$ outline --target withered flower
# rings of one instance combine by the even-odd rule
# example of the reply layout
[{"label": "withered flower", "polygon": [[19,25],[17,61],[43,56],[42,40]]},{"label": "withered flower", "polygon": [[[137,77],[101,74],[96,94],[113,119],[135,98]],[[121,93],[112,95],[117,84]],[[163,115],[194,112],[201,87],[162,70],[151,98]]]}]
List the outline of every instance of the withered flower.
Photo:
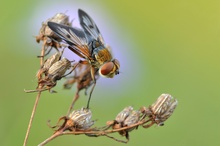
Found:
[{"label": "withered flower", "polygon": [[44,78],[38,82],[38,84],[37,91],[38,89],[40,90],[42,89],[45,90],[43,89],[46,85],[46,88],[44,88],[49,90],[56,85],[57,80],[59,80],[64,77],[66,76],[64,75],[67,70],[70,69],[71,65],[71,63],[68,59],[64,58],[62,58],[62,59],[56,62],[50,67],[48,71],[45,75],[46,75],[45,78]]},{"label": "withered flower", "polygon": [[134,107],[130,106],[125,108],[116,116],[115,121],[116,119],[117,123],[121,123],[125,121],[125,120],[131,113],[133,109],[133,108]]},{"label": "withered flower", "polygon": [[60,52],[58,52],[56,53],[47,59],[46,59],[44,63],[41,67],[37,73],[37,75],[36,75],[39,81],[41,79],[43,74],[46,76],[50,67],[56,62],[60,60],[62,53]]},{"label": "withered flower", "polygon": [[[136,123],[137,115],[138,115],[138,120],[139,118],[139,117],[140,112],[138,111],[133,111],[133,107],[131,106],[129,106],[125,108],[119,113],[118,114],[115,119],[116,120],[111,121],[107,121],[107,125],[110,126],[112,126],[113,129],[119,129],[124,127],[129,126],[134,122]],[[119,134],[123,136],[126,136],[127,140],[129,139],[129,134],[127,133],[133,129],[135,128],[132,128],[130,129],[119,131]],[[139,114],[137,114],[138,112]]]},{"label": "withered flower", "polygon": [[[61,40],[48,26],[47,24],[49,21],[54,22],[65,25],[70,26],[71,26],[72,22],[69,21],[69,16],[63,13],[57,13],[56,15],[51,18],[50,18],[46,21],[42,23],[42,27],[40,29],[39,34],[40,35],[36,36],[36,40],[39,44],[40,41],[43,41],[43,43],[41,51],[41,55],[37,57],[42,57],[41,59],[41,63],[43,63],[43,57],[50,53],[50,52],[54,47],[58,52],[58,48],[60,48],[65,45],[61,44],[63,45],[60,44]],[[47,51],[46,53],[44,52]],[[49,47],[49,51],[48,49]]]},{"label": "withered flower", "polygon": [[[63,132],[67,130],[72,131],[81,131],[88,130],[94,123],[94,121],[90,118],[92,118],[92,114],[91,110],[90,110],[86,108],[80,108],[82,109],[72,111],[72,113],[67,116],[61,117],[58,122],[57,125],[52,127],[51,126],[49,127],[53,128],[53,129],[58,127],[57,131],[56,129],[55,132]],[[64,120],[63,124],[60,127],[58,124],[61,120]]]},{"label": "withered flower", "polygon": [[[38,82],[38,86],[37,86],[36,90],[26,90],[24,91],[28,93],[32,92],[36,92],[48,90],[50,91],[50,89],[54,87],[56,84],[57,80],[59,80],[69,74],[73,71],[74,67],[73,68],[68,74],[64,75],[67,70],[71,68],[71,63],[68,59],[64,58],[60,59],[62,60],[57,61],[50,66],[52,67],[49,67],[49,63],[50,64],[52,60],[57,57],[52,58],[48,62],[46,61],[47,64],[45,67],[46,70],[40,70],[37,74],[38,78],[39,78]],[[44,78],[41,78],[43,73],[44,73]],[[48,67],[50,68],[49,69],[46,68],[46,66]],[[56,92],[54,91],[53,91],[51,92]]]},{"label": "withered flower", "polygon": [[125,108],[119,113],[118,114],[115,119],[116,120],[109,121],[108,120],[106,124],[109,126],[112,126],[113,129],[118,129],[123,127],[125,119],[130,115],[133,109],[133,108],[134,107],[130,106]]},{"label": "withered flower", "polygon": [[[136,111],[132,111],[132,112],[125,120],[123,124],[123,127],[130,126],[137,123],[139,121],[140,117],[140,111],[134,110]],[[129,133],[127,133],[133,130],[139,126],[137,126],[135,127],[129,128],[125,130],[118,132],[122,135],[125,136],[128,141],[129,139]]]},{"label": "withered flower", "polygon": [[[42,26],[39,32],[39,34],[36,38],[36,40],[38,43],[42,40],[43,41],[45,39],[47,39],[48,43],[52,41],[49,38],[53,38],[54,39],[58,41],[61,41],[59,37],[56,35],[55,34],[48,26],[47,24],[50,20],[50,22],[54,22],[65,25],[71,26],[71,22],[69,20],[69,16],[65,15],[67,14],[61,13],[57,13],[56,15],[42,23]],[[46,37],[50,37],[48,38]]]},{"label": "withered flower", "polygon": [[70,69],[71,65],[71,62],[66,58],[62,58],[62,59],[56,62],[49,68],[48,73],[48,78],[52,79],[52,81],[56,81],[61,79],[64,75],[67,70]]},{"label": "withered flower", "polygon": [[75,129],[81,130],[85,130],[91,127],[94,123],[94,121],[90,118],[92,118],[92,114],[91,110],[90,110],[86,108],[81,108],[80,110],[76,110],[72,112],[69,116],[69,120],[70,118],[73,122],[72,128],[73,127]]},{"label": "withered flower", "polygon": [[152,113],[152,117],[153,116],[156,123],[160,126],[161,126],[165,123],[162,123],[167,120],[172,114],[176,107],[178,103],[179,102],[170,95],[168,94],[162,94],[157,100],[155,103],[150,106],[150,109]]},{"label": "withered flower", "polygon": [[[129,126],[133,124],[135,124],[139,121],[140,117],[140,111],[134,110],[136,111],[132,111],[132,113],[126,118],[124,122],[124,126]],[[135,127],[131,128],[126,131],[130,131],[134,129]]]}]

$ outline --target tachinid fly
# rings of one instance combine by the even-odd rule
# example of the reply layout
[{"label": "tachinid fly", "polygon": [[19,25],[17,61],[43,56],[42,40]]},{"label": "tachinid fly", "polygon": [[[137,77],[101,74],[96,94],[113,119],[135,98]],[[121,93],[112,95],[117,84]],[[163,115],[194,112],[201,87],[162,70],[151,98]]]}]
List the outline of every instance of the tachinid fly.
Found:
[{"label": "tachinid fly", "polygon": [[98,28],[93,20],[87,13],[80,9],[78,11],[78,15],[80,23],[82,29],[59,24],[52,22],[48,22],[48,24],[49,28],[68,44],[68,48],[76,54],[85,60],[80,61],[80,63],[85,63],[85,64],[89,63],[91,66],[91,75],[94,82],[93,86],[90,92],[89,99],[87,104],[87,108],[89,108],[89,104],[91,96],[91,95],[96,84],[95,76],[95,72],[98,70],[99,74],[104,77],[111,78],[120,73],[119,72],[120,64],[118,60],[113,58],[109,48],[104,42],[104,40]]}]

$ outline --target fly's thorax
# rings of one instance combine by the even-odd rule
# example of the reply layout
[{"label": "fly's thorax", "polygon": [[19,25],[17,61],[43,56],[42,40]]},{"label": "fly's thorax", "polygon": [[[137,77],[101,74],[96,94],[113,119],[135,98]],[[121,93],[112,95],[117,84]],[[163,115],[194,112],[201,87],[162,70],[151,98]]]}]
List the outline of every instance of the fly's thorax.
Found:
[{"label": "fly's thorax", "polygon": [[106,62],[108,62],[112,60],[112,56],[108,49],[107,48],[99,47],[95,49],[93,53],[94,53],[94,56],[97,61],[100,65],[100,66],[104,64]]}]

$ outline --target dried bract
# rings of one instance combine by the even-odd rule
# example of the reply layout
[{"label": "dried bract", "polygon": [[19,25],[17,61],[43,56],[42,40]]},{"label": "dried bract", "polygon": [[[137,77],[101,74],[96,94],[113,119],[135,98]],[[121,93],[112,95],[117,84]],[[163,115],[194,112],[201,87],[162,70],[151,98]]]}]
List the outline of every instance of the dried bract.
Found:
[{"label": "dried bract", "polygon": [[176,107],[178,103],[179,102],[170,95],[168,94],[162,94],[157,100],[155,103],[150,106],[150,109],[154,118],[155,121],[158,125],[162,126],[164,121],[166,121],[172,114]]}]

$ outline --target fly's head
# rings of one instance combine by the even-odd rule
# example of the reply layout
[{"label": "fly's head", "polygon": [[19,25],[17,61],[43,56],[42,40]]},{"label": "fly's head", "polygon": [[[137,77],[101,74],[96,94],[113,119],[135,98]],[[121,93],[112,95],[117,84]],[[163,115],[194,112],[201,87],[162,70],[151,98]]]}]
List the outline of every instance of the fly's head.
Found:
[{"label": "fly's head", "polygon": [[111,78],[112,78],[116,75],[119,74],[120,64],[118,60],[117,59],[113,59],[112,61],[104,63],[100,68],[99,70],[99,74],[104,77]]}]

